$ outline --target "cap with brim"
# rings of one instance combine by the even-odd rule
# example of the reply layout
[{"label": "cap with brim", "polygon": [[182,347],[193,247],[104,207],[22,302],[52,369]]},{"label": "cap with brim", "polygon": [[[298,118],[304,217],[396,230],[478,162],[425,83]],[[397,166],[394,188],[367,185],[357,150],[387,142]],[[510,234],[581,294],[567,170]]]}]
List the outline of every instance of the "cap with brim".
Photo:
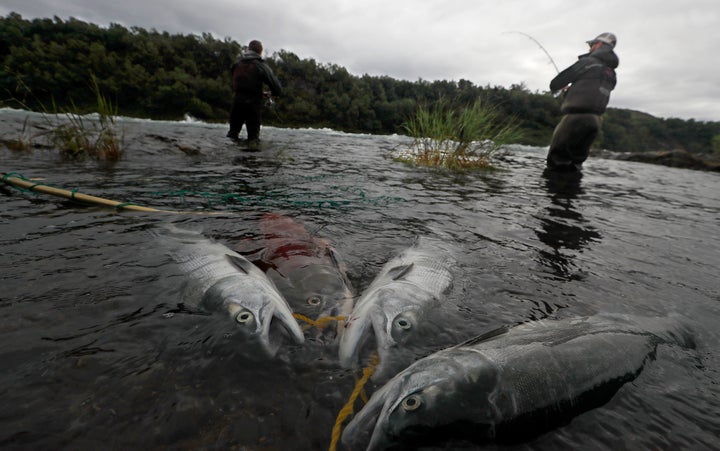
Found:
[{"label": "cap with brim", "polygon": [[587,44],[592,45],[598,42],[602,42],[614,48],[616,44],[617,40],[616,36],[614,34],[605,32],[599,35],[592,40],[586,41]]}]

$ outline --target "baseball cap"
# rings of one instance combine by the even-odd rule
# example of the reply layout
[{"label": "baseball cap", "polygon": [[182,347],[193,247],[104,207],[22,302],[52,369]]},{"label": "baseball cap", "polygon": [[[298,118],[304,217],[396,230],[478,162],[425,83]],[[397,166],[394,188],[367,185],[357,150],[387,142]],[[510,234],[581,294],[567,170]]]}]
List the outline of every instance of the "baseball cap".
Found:
[{"label": "baseball cap", "polygon": [[593,45],[597,42],[602,42],[609,45],[613,48],[616,46],[617,40],[616,36],[612,33],[606,32],[600,34],[592,40],[586,41],[589,45]]}]

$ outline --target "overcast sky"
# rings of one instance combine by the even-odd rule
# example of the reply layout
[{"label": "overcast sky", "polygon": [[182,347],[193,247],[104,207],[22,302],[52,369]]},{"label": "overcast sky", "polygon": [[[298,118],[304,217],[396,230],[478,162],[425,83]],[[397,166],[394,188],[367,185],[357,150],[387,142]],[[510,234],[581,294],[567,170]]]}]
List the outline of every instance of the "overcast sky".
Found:
[{"label": "overcast sky", "polygon": [[[556,72],[552,60],[561,71],[588,49],[585,41],[607,30],[618,36],[616,51],[619,57],[618,84],[611,97],[610,106],[638,110],[660,117],[720,121],[720,4],[718,0],[651,1],[623,0],[252,0],[1,0],[0,15],[17,12],[27,19],[59,17],[64,20],[72,17],[106,27],[111,23],[185,34],[209,33],[220,39],[228,37],[244,45],[254,38],[262,41],[268,54],[281,49],[290,51],[302,58],[313,58],[319,63],[334,63],[357,75],[383,75],[406,80],[469,80],[476,84],[505,86],[523,83],[532,91],[545,91]],[[531,36],[543,46],[550,57],[534,42],[525,35]]]}]

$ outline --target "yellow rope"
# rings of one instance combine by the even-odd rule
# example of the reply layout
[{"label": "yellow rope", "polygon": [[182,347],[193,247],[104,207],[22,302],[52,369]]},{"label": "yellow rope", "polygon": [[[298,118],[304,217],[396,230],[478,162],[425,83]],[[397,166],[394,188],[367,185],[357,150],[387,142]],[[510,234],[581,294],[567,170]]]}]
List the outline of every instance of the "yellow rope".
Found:
[{"label": "yellow rope", "polygon": [[377,351],[372,354],[370,365],[363,369],[362,377],[357,381],[356,385],[347,402],[339,412],[334,426],[333,427],[329,451],[335,451],[342,432],[342,425],[345,420],[354,413],[354,404],[359,395],[363,394],[363,399],[367,399],[367,398],[364,392],[364,386],[372,375],[379,361],[379,357]]},{"label": "yellow rope", "polygon": [[293,316],[297,319],[303,321],[307,323],[303,330],[306,330],[312,327],[317,327],[322,328],[326,327],[330,323],[336,321],[343,321],[348,318],[345,316],[329,316],[318,318],[316,321],[306,316],[299,313],[293,313]]},{"label": "yellow rope", "polygon": [[369,399],[369,398],[365,390],[363,390],[365,389],[361,390],[360,395],[361,400],[366,404],[368,403]]}]

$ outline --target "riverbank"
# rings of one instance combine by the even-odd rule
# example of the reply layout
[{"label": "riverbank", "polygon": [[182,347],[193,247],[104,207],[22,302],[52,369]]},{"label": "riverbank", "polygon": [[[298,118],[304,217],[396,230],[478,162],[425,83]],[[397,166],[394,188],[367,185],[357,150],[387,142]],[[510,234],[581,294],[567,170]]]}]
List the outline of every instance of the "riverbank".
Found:
[{"label": "riverbank", "polygon": [[592,155],[599,157],[625,161],[630,161],[662,165],[672,167],[687,169],[720,172],[720,160],[704,158],[700,156],[681,149],[668,150],[649,152],[625,152],[621,153],[608,151],[593,151]]}]

